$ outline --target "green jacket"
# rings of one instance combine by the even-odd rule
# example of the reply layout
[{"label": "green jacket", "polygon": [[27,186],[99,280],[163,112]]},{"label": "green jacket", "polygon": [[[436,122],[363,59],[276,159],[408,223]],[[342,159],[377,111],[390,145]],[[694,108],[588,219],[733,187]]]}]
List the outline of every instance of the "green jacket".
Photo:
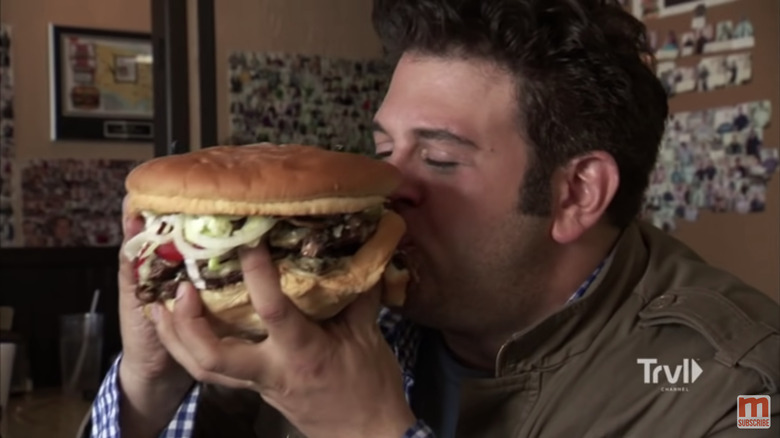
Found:
[{"label": "green jacket", "polygon": [[[774,301],[733,276],[711,266],[677,240],[651,226],[637,223],[624,230],[611,258],[584,297],[507,341],[497,355],[495,378],[464,381],[461,391],[458,437],[739,437],[780,437],[780,308]],[[255,395],[205,387],[196,418],[196,436],[254,436],[271,438],[300,436],[282,418]],[[740,430],[737,425],[739,395],[771,395],[771,430]]]}]

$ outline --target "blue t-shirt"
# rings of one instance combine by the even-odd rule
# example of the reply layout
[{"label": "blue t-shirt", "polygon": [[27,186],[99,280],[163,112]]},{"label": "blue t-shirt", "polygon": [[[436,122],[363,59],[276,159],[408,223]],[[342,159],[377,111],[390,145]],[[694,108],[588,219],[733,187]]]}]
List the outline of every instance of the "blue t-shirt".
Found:
[{"label": "blue t-shirt", "polygon": [[438,438],[446,438],[455,437],[459,413],[460,385],[464,379],[485,378],[491,377],[492,373],[467,367],[460,363],[448,349],[439,333],[429,330],[424,330],[418,352],[418,358],[415,369],[415,384],[412,390],[411,401],[412,408],[417,418],[424,420],[434,431]]}]

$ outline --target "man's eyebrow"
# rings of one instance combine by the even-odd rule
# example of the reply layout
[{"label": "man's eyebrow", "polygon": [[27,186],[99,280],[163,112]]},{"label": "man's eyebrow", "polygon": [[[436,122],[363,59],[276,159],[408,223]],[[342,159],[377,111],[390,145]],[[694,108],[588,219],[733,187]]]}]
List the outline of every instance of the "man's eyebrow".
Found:
[{"label": "man's eyebrow", "polygon": [[[444,141],[474,148],[478,148],[475,142],[463,136],[454,133],[446,129],[440,128],[417,128],[413,130],[415,137],[422,139],[438,141]],[[372,121],[372,129],[374,133],[388,134],[386,130],[378,121]]]},{"label": "man's eyebrow", "polygon": [[473,148],[478,148],[475,142],[469,139],[446,129],[422,128],[418,128],[414,130],[415,136],[422,139],[437,141],[443,141]]}]

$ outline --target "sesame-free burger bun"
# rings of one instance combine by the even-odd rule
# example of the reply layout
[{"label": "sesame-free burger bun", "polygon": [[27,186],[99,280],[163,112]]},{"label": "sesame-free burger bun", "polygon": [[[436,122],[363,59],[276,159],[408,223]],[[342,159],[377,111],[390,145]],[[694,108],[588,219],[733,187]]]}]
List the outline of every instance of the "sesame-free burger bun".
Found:
[{"label": "sesame-free burger bun", "polygon": [[149,210],[159,213],[180,213],[214,215],[317,215],[355,212],[376,205],[383,205],[385,198],[400,184],[401,174],[395,167],[363,155],[334,152],[311,146],[295,145],[278,146],[267,143],[241,146],[215,146],[184,154],[157,158],[141,164],[128,175],[126,182],[130,212]]}]

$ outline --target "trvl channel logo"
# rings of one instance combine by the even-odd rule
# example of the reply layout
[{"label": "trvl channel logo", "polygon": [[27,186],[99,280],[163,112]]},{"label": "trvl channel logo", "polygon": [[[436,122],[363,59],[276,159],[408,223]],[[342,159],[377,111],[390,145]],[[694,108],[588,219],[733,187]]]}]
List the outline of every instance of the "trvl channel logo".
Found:
[{"label": "trvl channel logo", "polygon": [[769,429],[771,425],[771,400],[769,395],[739,395],[737,401],[738,406],[737,419],[737,427],[740,429]]},{"label": "trvl channel logo", "polygon": [[663,385],[659,388],[663,392],[688,392],[689,388],[681,385],[688,385],[694,383],[701,376],[703,370],[695,359],[683,359],[681,364],[672,365],[658,364],[658,359],[654,358],[637,358],[637,364],[643,365],[643,383],[648,384]]}]

